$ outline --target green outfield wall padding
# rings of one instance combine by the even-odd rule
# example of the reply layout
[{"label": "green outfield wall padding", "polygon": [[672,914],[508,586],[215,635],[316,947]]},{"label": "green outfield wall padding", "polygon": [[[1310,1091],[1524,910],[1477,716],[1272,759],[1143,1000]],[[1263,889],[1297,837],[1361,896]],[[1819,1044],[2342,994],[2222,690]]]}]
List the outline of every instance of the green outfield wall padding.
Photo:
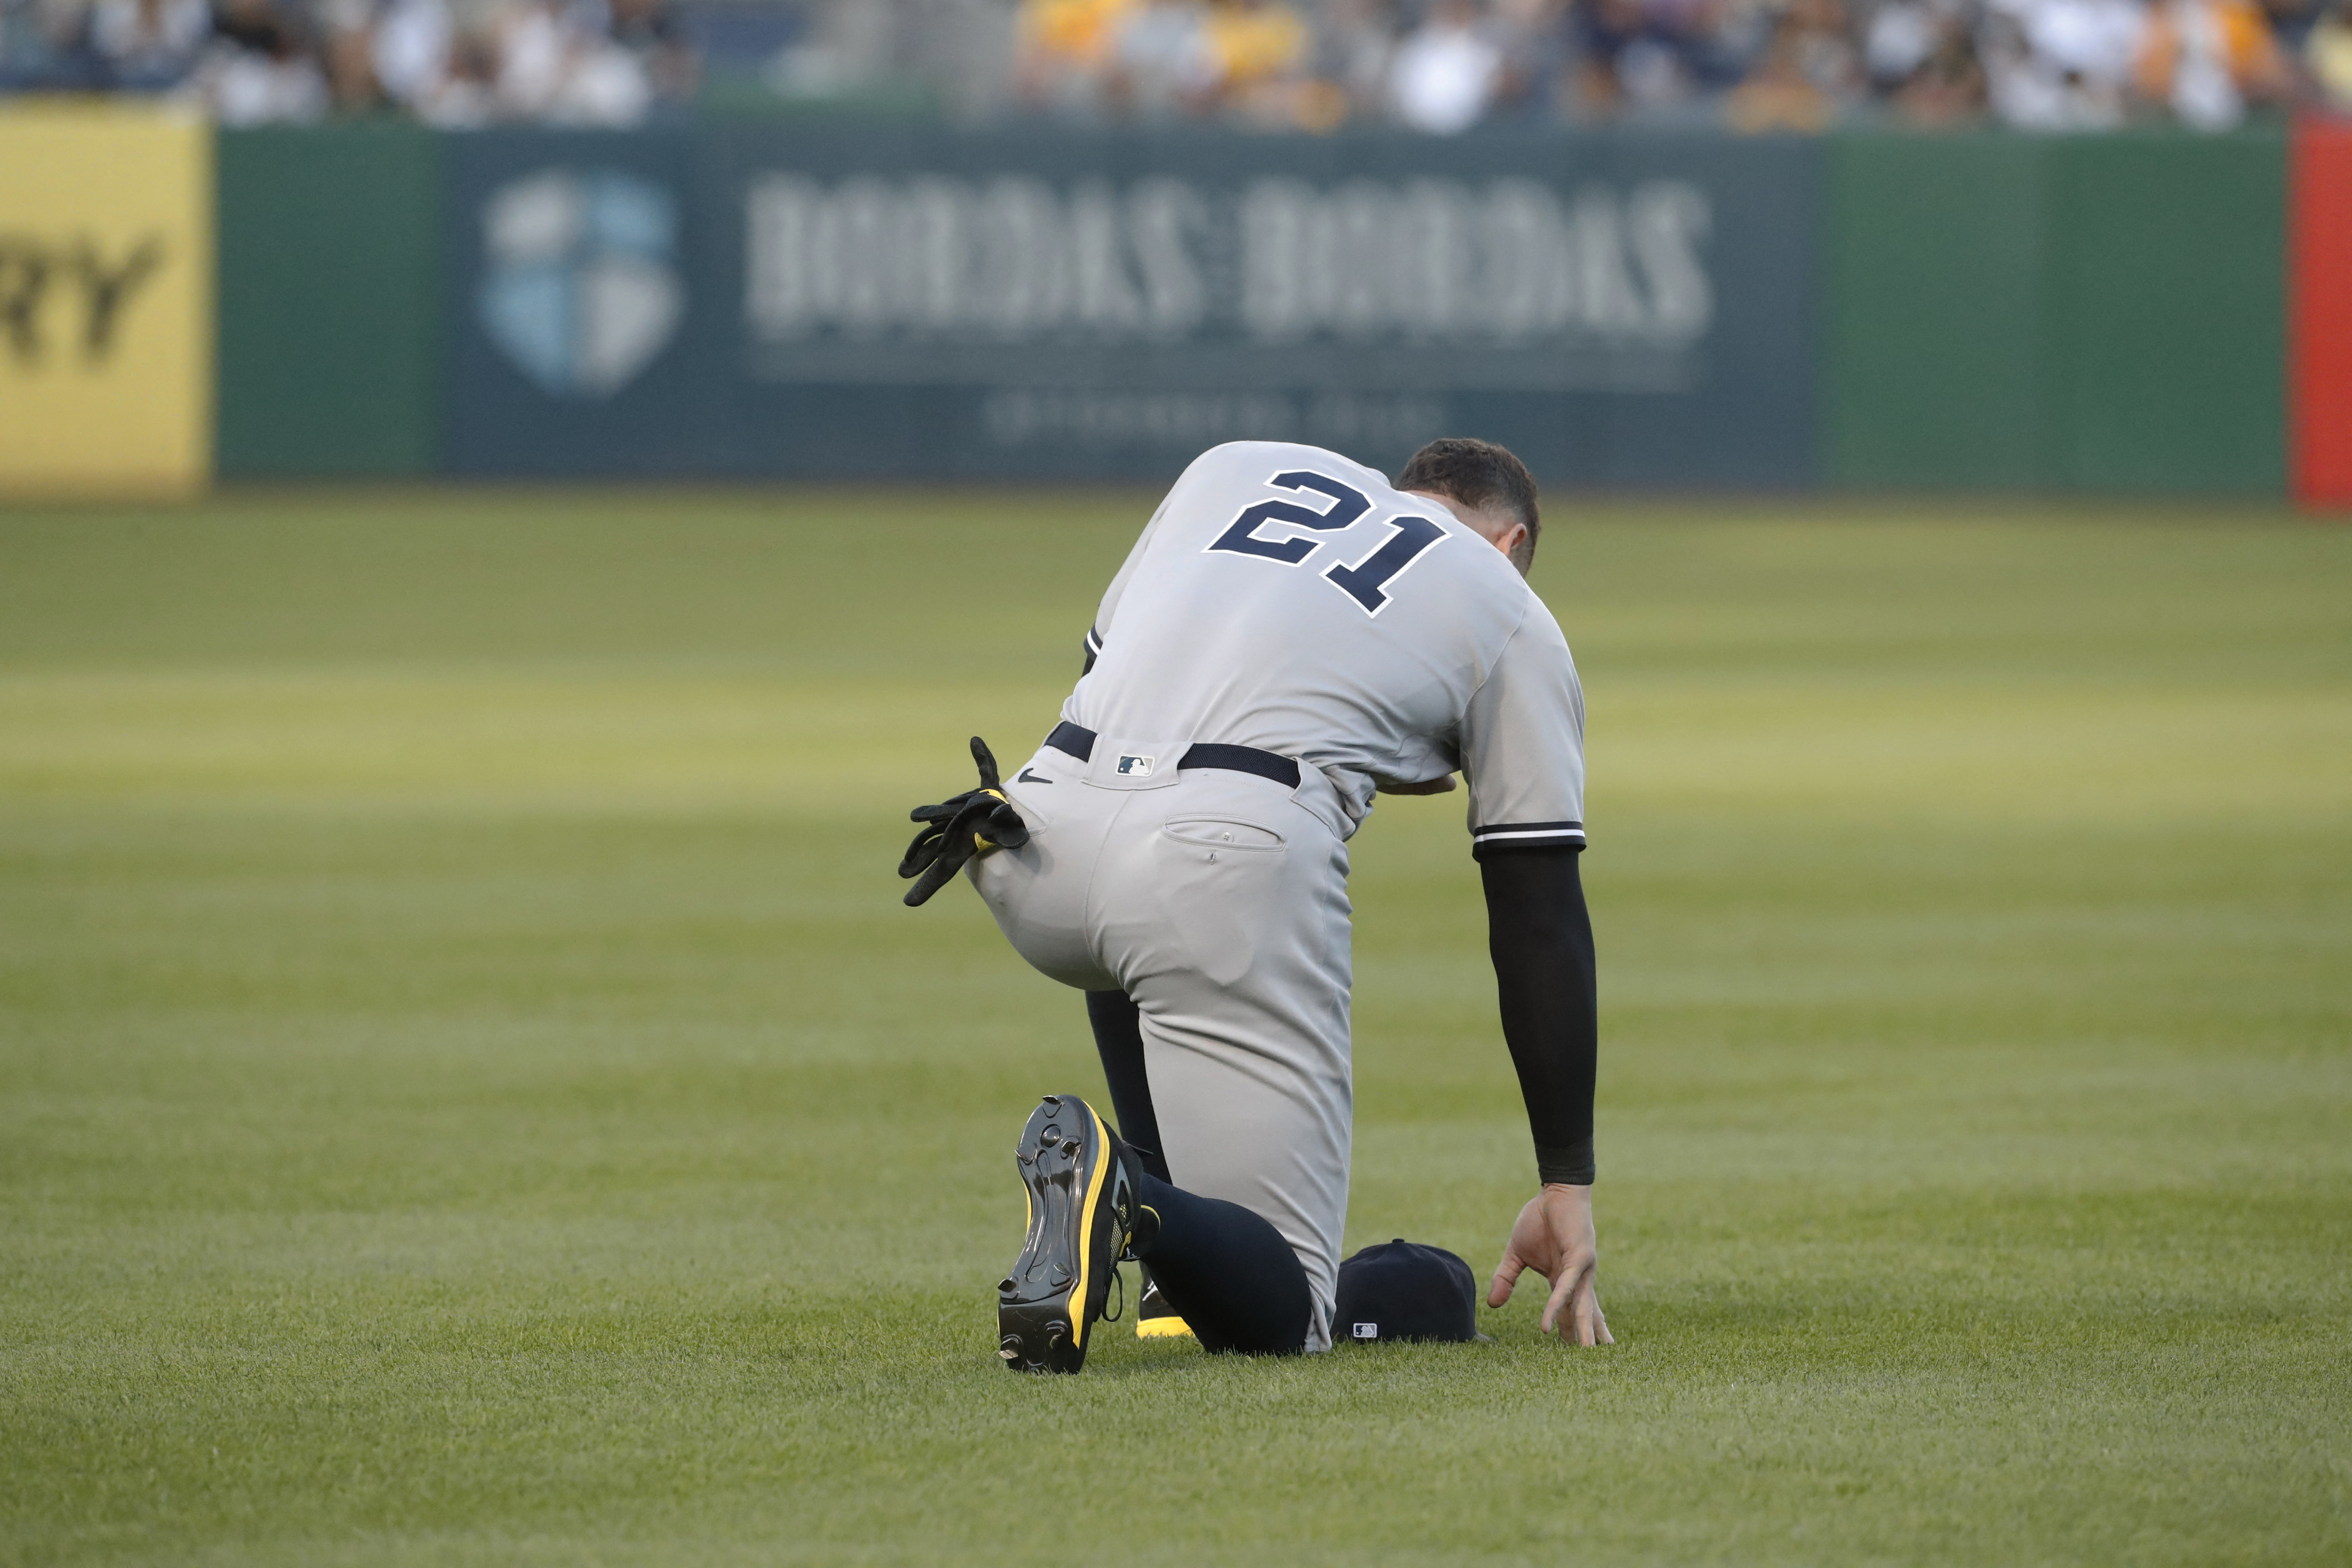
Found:
[{"label": "green outfield wall padding", "polygon": [[1824,473],[1846,488],[2063,489],[2137,491],[2277,491],[2284,486],[2284,137],[2253,130],[2219,137],[2154,132],[2078,137],[1853,135],[1830,148],[1822,447]]},{"label": "green outfield wall padding", "polygon": [[2053,342],[2063,358],[2062,482],[2094,490],[2283,491],[2285,479],[2284,344],[2286,137],[2280,132],[2251,131],[2218,137],[2175,132],[2072,138],[2055,143],[2052,201],[2064,237],[2050,283]]},{"label": "green outfield wall padding", "polygon": [[1862,488],[2026,489],[2046,482],[2051,460],[2043,448],[2045,382],[2042,308],[2046,165],[2042,142],[1999,135],[1842,137],[1832,143],[1826,255],[1827,338],[1823,468],[1835,483]]},{"label": "green outfield wall padding", "polygon": [[226,478],[417,475],[437,468],[442,328],[437,285],[439,140],[431,132],[394,123],[300,129],[223,130],[218,142],[219,294],[217,471]]}]

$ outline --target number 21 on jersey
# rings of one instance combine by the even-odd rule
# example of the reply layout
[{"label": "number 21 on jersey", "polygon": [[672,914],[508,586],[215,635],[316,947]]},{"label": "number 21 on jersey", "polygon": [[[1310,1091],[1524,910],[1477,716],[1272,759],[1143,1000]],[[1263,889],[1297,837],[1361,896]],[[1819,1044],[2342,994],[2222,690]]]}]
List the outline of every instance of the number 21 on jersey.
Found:
[{"label": "number 21 on jersey", "polygon": [[[1261,536],[1259,529],[1276,524],[1328,533],[1349,528],[1371,508],[1370,499],[1360,490],[1328,476],[1305,469],[1276,473],[1267,483],[1281,489],[1316,492],[1333,503],[1322,512],[1286,500],[1267,500],[1246,508],[1206,550],[1255,556],[1291,567],[1303,564],[1324,542],[1302,535],[1271,539]],[[1394,532],[1360,563],[1333,565],[1320,574],[1354,600],[1369,615],[1376,616],[1391,601],[1385,587],[1419,556],[1445,537],[1442,527],[1419,516],[1400,516],[1385,520]]]}]

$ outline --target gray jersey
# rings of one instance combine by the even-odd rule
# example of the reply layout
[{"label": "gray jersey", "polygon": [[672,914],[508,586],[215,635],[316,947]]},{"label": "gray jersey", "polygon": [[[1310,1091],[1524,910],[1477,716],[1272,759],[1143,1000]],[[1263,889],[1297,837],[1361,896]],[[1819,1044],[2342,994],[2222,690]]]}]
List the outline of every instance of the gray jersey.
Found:
[{"label": "gray jersey", "polygon": [[1087,642],[1095,660],[1063,708],[1064,719],[1100,733],[1251,746],[1297,758],[1320,769],[1337,789],[1350,833],[1370,809],[1377,785],[1428,782],[1461,770],[1469,783],[1469,823],[1476,846],[1582,844],[1582,695],[1568,646],[1553,616],[1502,553],[1434,501],[1395,491],[1379,473],[1331,452],[1294,444],[1248,442],[1217,447],[1193,461],[1161,503],[1105,595]]}]

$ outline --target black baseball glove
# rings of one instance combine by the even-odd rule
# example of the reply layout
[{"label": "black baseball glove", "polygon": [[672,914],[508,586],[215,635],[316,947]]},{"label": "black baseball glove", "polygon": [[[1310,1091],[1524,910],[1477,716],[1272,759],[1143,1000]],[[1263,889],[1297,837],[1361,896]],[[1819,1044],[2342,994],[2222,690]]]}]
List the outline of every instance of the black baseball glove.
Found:
[{"label": "black baseball glove", "polygon": [[1017,811],[1002,793],[998,765],[983,740],[974,735],[970,747],[980,775],[980,786],[935,805],[918,806],[910,814],[910,820],[925,825],[911,842],[898,869],[900,878],[917,879],[902,901],[910,908],[923,904],[970,860],[998,847],[1020,847],[1030,836]]}]

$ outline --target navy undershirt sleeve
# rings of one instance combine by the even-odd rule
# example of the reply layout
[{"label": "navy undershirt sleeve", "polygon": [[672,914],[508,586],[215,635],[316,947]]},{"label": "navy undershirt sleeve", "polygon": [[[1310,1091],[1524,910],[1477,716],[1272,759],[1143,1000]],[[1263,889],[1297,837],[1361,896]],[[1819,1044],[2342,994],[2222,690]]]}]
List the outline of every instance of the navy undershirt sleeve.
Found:
[{"label": "navy undershirt sleeve", "polygon": [[1517,1070],[1532,1131],[1540,1180],[1582,1185],[1594,1181],[1593,1103],[1597,1055],[1597,1012],[1593,938],[1579,871],[1579,848],[1537,847],[1504,850],[1489,846],[1480,857],[1503,1033]]}]

